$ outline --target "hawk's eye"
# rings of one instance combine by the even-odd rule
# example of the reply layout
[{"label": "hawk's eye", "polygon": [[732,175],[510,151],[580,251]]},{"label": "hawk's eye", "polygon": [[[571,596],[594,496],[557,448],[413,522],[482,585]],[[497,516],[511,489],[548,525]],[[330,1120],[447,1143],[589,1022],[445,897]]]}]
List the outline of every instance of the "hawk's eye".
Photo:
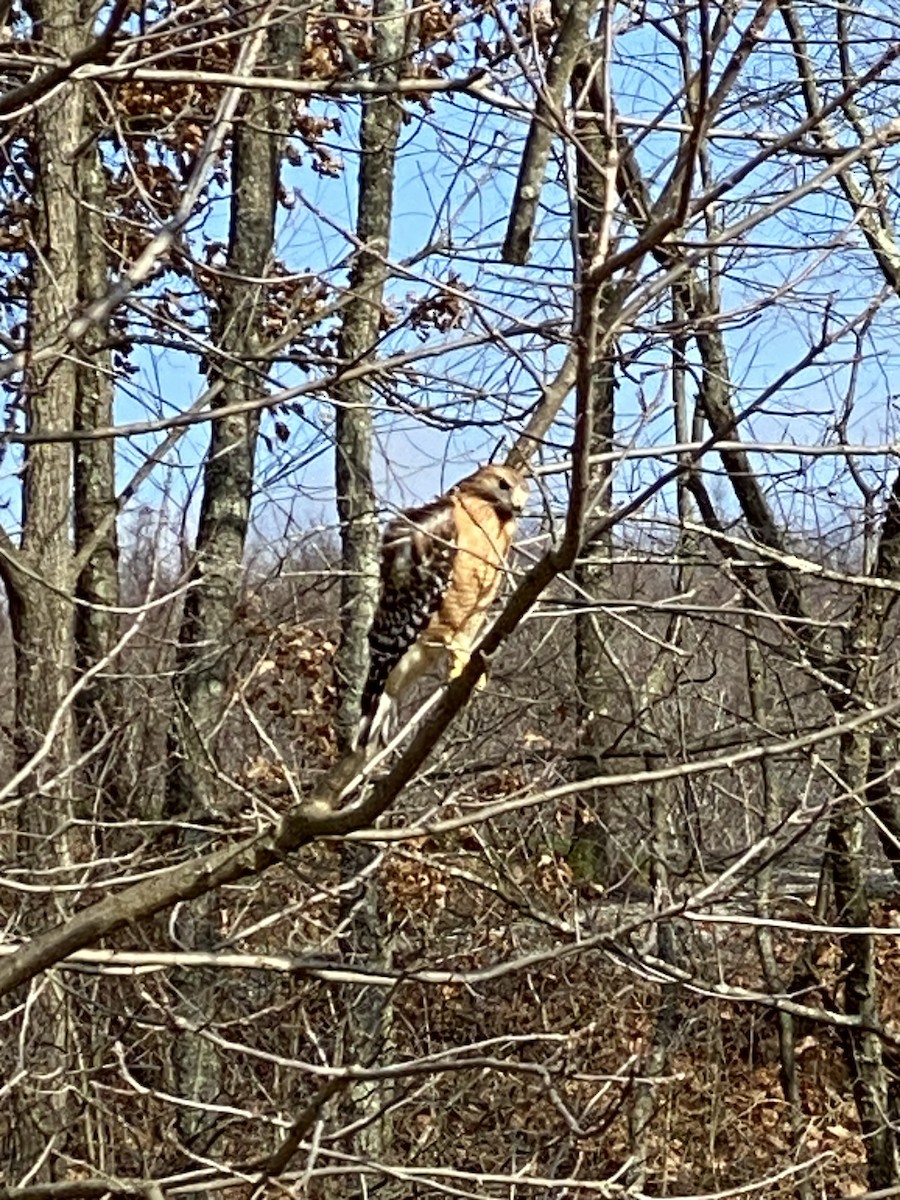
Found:
[{"label": "hawk's eye", "polygon": [[510,483],[506,479],[500,478],[498,481],[499,490],[504,491],[509,491],[511,487]]}]

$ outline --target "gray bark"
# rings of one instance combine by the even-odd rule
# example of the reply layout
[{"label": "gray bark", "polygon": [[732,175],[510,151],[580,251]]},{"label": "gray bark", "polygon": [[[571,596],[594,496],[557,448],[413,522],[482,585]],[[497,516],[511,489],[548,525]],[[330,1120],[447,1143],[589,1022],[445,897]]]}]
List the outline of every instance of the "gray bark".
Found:
[{"label": "gray bark", "polygon": [[[116,515],[115,464],[116,445],[113,439],[76,442],[74,462],[74,537],[76,554],[84,553],[87,558],[75,584],[78,603],[75,614],[76,664],[81,673],[103,660],[112,650],[119,634],[118,615],[111,610],[119,598],[119,557]],[[83,306],[105,293],[108,281],[105,220],[106,182],[98,145],[91,141],[78,160],[78,177],[81,206],[78,246],[79,305]],[[89,327],[81,341],[76,372],[75,428],[88,429],[112,426],[114,390],[110,351],[104,347],[109,335],[108,321]],[[87,749],[121,719],[121,695],[116,679],[100,675],[81,694],[75,711],[82,748]],[[106,752],[102,762],[92,762],[90,774],[109,791],[114,791],[118,772],[105,770],[110,757]],[[94,112],[89,104],[85,111],[84,134],[89,139]]]},{"label": "gray bark", "polygon": [[[877,822],[877,829],[885,855],[896,876],[900,880],[900,800],[897,795],[895,779],[897,739],[896,733],[883,726],[872,729],[867,782],[866,799]],[[874,566],[874,575],[880,579],[896,582],[900,581],[900,472],[895,479],[881,527]],[[871,635],[879,646],[883,643],[886,624],[894,602],[892,596],[875,592],[864,601],[873,627]]]},{"label": "gray bark", "polygon": [[[662,984],[656,1003],[652,1031],[648,1047],[637,1068],[643,1079],[634,1085],[634,1094],[629,1113],[631,1144],[631,1161],[627,1176],[627,1184],[636,1190],[642,1190],[647,1182],[648,1136],[659,1110],[657,1079],[665,1074],[672,1044],[682,1025],[679,1001],[680,988],[673,984]],[[664,784],[656,784],[647,791],[648,813],[651,835],[649,844],[648,881],[656,908],[664,908],[671,902],[668,868],[672,842],[669,825],[672,808],[672,789]],[[672,922],[663,920],[658,923],[656,931],[656,956],[661,962],[677,964],[677,949],[675,932]]]},{"label": "gray bark", "polygon": [[[216,807],[214,764],[217,728],[225,704],[234,618],[253,490],[255,455],[259,426],[259,409],[213,419],[204,471],[202,500],[190,590],[187,595],[179,643],[177,682],[180,718],[172,737],[175,754],[169,791],[169,811],[195,816]],[[276,93],[250,91],[234,133],[229,241],[225,279],[216,300],[214,377],[223,383],[215,407],[223,408],[254,401],[266,387],[266,368],[259,363],[265,348],[262,317],[268,296],[264,279],[273,249],[281,151],[291,100]],[[285,76],[296,68],[302,38],[298,30],[287,23],[270,32],[267,58]]]},{"label": "gray bark", "polygon": [[[862,1019],[864,1029],[847,1031],[845,1049],[860,1123],[866,1146],[869,1189],[888,1188],[900,1182],[900,1147],[897,1140],[896,1121],[900,1100],[893,1070],[888,1070],[878,1030],[881,1024],[878,973],[873,936],[862,932],[845,936],[841,943],[845,1012]],[[864,727],[844,733],[840,742],[839,773],[844,789],[830,822],[827,841],[829,865],[838,922],[854,928],[872,925],[865,843],[867,789],[875,764],[880,770],[880,744],[876,735],[876,763],[872,762],[873,731]],[[892,598],[878,589],[862,590],[845,629],[838,675],[850,698],[841,706],[850,717],[862,712],[872,703],[873,671],[882,647],[885,620]],[[900,479],[897,475],[883,520],[874,570],[876,577],[896,579],[898,539],[900,532]]]},{"label": "gray bark", "polygon": [[[862,801],[869,774],[871,730],[862,729],[847,734],[840,740],[840,772],[845,794],[839,798],[828,831],[829,862],[838,920],[850,926],[871,924],[865,874]],[[899,1182],[897,1138],[889,1118],[890,1087],[878,1035],[870,1031],[852,1032],[846,1036],[847,1065],[852,1077],[857,1111],[866,1139],[868,1179],[870,1188],[886,1187]],[[841,653],[829,661],[822,646],[812,641],[799,623],[794,630],[809,660],[823,671],[827,695],[836,712],[851,716],[863,710],[869,692],[871,667],[879,647],[888,597],[875,589],[871,594],[863,592],[849,623]],[[722,338],[712,321],[707,321],[704,332],[696,338],[705,369],[699,400],[712,430],[729,437],[736,427],[736,415],[731,402]],[[879,1023],[878,983],[872,936],[861,933],[844,938],[845,1010],[869,1024]],[[745,519],[761,544],[783,550],[784,538],[744,451],[722,452],[722,460]],[[766,565],[766,576],[776,609],[787,618],[801,619],[806,615],[801,592],[793,573],[779,561]],[[876,574],[893,571],[899,510],[897,484],[885,518]],[[698,304],[702,289],[692,287],[694,305]]]},{"label": "gray bark", "polygon": [[[809,1156],[804,1142],[807,1120],[803,1110],[796,1053],[796,1023],[794,1015],[780,1008],[777,1015],[781,1087],[789,1109],[791,1128],[795,1143],[795,1155],[802,1160]],[[761,729],[766,727],[769,717],[765,664],[757,623],[747,619],[745,631],[747,638],[745,655],[751,715],[756,726]],[[769,760],[764,759],[760,765],[762,792],[762,831],[765,836],[783,818],[782,798],[776,773]],[[757,943],[766,984],[771,994],[783,993],[787,990],[778,966],[772,932],[769,927],[760,926],[757,931]],[[759,875],[758,913],[762,917],[771,918],[772,864],[765,864]],[[797,1200],[814,1200],[814,1190],[809,1177],[801,1176],[796,1183]]]},{"label": "gray bark", "polygon": [[897,793],[896,780],[897,765],[900,757],[896,734],[880,729],[872,732],[867,787],[867,802],[871,810],[884,854],[894,873],[895,878],[900,879],[900,797]]},{"label": "gray bark", "polygon": [[[881,1038],[876,1030],[881,1026],[878,977],[873,936],[864,932],[844,936],[841,944],[844,979],[844,1006],[846,1013],[861,1018],[870,1028],[846,1031],[845,1050],[859,1120],[866,1147],[867,1183],[872,1190],[890,1187],[900,1182],[900,1158],[892,1119],[897,1109],[897,1087],[885,1063]],[[829,823],[828,846],[837,920],[850,926],[867,926],[872,922],[866,882],[865,815],[858,801],[864,795],[869,759],[869,735],[857,729],[842,736],[840,748],[840,775],[848,794]]]},{"label": "gray bark", "polygon": [[[688,329],[691,325],[704,370],[696,405],[713,433],[734,440],[738,428],[737,415],[731,401],[730,370],[726,346],[716,319],[717,300],[703,287],[695,271],[686,271],[675,289],[676,303]],[[784,549],[784,538],[746,454],[738,449],[721,453],[722,461],[747,524],[762,544],[778,550]],[[772,560],[766,564],[766,579],[777,610],[786,616],[796,618],[804,616],[802,597],[795,577],[779,562]],[[782,1013],[778,1021],[783,1087],[794,1116],[794,1131],[799,1136],[802,1125],[793,1049],[794,1035],[792,1018]],[[622,145],[620,184],[623,196],[636,220],[645,220],[650,208],[648,191],[629,147]],[[687,503],[686,489],[699,501],[704,520],[716,531],[719,525],[700,480],[688,474],[680,494],[680,505]],[[751,707],[761,708],[763,702],[756,646],[748,650],[748,673]],[[759,938],[764,970],[772,987],[776,984],[771,938],[764,929]],[[827,666],[823,648],[805,638],[805,652],[816,665]],[[751,597],[756,593],[753,577],[738,563],[735,572]],[[763,786],[768,805],[774,804],[773,785],[767,763],[763,770]],[[675,262],[675,252],[661,245],[653,253],[664,266]],[[686,421],[682,412],[679,422],[679,438],[686,440]],[[801,1196],[809,1188],[801,1181],[798,1185]],[[765,911],[766,898],[764,877],[762,905]]]},{"label": "gray bark", "polygon": [[[631,1163],[627,1176],[630,1187],[640,1190],[646,1185],[649,1151],[647,1134],[659,1110],[656,1080],[665,1073],[673,1041],[682,1027],[679,990],[675,985],[660,985],[649,1047],[638,1068],[643,1080],[636,1082],[629,1117],[631,1136]],[[655,908],[664,910],[671,902],[669,868],[682,840],[674,829],[678,811],[676,787],[658,782],[647,789],[648,843],[647,879]],[[682,330],[673,336],[672,400],[676,441],[687,441],[688,409],[685,382],[686,371],[685,336]],[[661,654],[650,671],[642,691],[640,707],[653,725],[656,700],[671,688],[671,659]],[[678,594],[687,593],[691,586],[691,560],[695,536],[682,528],[675,566],[675,587]],[[678,965],[678,948],[675,928],[671,920],[661,920],[656,928],[656,955],[661,962]],[[673,646],[683,643],[683,622],[675,615],[669,622],[664,641]],[[689,493],[682,478],[678,490],[678,511],[683,523],[692,517]],[[688,778],[683,784],[681,811],[691,821],[694,811]],[[684,316],[677,287],[673,289],[673,315],[677,321]],[[690,852],[700,849],[699,829],[694,829]],[[660,730],[660,742],[666,747],[668,730]],[[644,757],[645,770],[653,769],[650,755]],[[669,713],[664,713],[662,721],[667,722]]]},{"label": "gray bark", "polygon": [[[605,649],[611,622],[601,611],[590,611],[575,614],[575,654],[579,743],[578,776],[587,779],[603,773],[604,751],[614,744],[623,727],[612,715],[621,699],[621,681]],[[610,811],[612,796],[608,788],[582,794],[576,811],[568,860],[577,881],[607,886],[614,880],[616,871],[615,856],[611,842]],[[611,536],[608,531],[599,538],[586,543],[574,570],[575,579],[587,604],[599,603],[610,593],[612,569],[610,564]],[[606,360],[595,369],[593,385],[594,414],[591,453],[602,453],[610,450],[613,427],[615,381],[612,361]],[[592,481],[597,486],[608,484],[609,472],[605,465]]]},{"label": "gray bark", "polygon": [[[23,473],[23,524],[20,550],[7,559],[5,575],[15,652],[15,735],[18,764],[22,767],[39,747],[72,686],[74,670],[74,578],[71,540],[72,458],[70,444],[28,446]],[[34,111],[35,204],[28,328],[29,345],[36,349],[56,341],[78,304],[78,232],[81,216],[76,173],[76,152],[82,129],[83,95],[81,88],[67,86]],[[74,727],[69,710],[61,721],[51,752],[23,784],[18,819],[18,862],[45,866],[63,863],[72,856],[71,832],[47,836],[74,814],[71,781],[55,778],[74,756]],[[17,1109],[4,1163],[14,1179],[38,1167],[36,1181],[54,1179],[74,1128],[73,1095],[62,1090],[37,1088],[16,1094]],[[23,401],[28,431],[72,431],[77,377],[72,357],[62,356],[31,366],[25,373]],[[53,978],[31,1012],[27,1033],[29,1065],[36,1077],[71,1068],[74,1050],[68,995]],[[81,45],[84,33],[76,0],[44,0],[34,5],[35,34],[47,53],[68,59]],[[38,900],[21,905],[21,932],[30,933],[46,924],[46,903]],[[54,1153],[45,1154],[51,1138]]]},{"label": "gray bark", "polygon": [[[373,420],[370,385],[364,378],[339,384],[337,391],[335,478],[342,551],[341,612],[342,634],[335,664],[342,693],[337,725],[339,743],[344,749],[351,744],[358,724],[360,699],[368,668],[368,632],[377,603],[380,535],[377,519],[371,464]],[[393,203],[395,157],[402,115],[400,100],[386,94],[363,98],[356,234],[361,246],[353,264],[338,343],[340,361],[349,368],[371,354],[378,340],[389,247]],[[397,79],[405,55],[405,0],[375,0],[375,63],[371,72],[373,81],[387,84]]]},{"label": "gray bark", "polygon": [[[336,725],[339,748],[347,750],[353,742],[359,719],[361,693],[368,670],[368,633],[378,600],[380,536],[372,478],[373,418],[370,387],[364,379],[338,385],[337,394],[335,477],[342,550],[341,609],[341,639],[335,662],[341,695]],[[402,116],[401,101],[387,93],[363,98],[356,234],[361,245],[353,264],[338,344],[341,362],[350,367],[372,353],[378,340],[389,250],[394,191],[395,158]],[[387,967],[391,960],[390,935],[380,902],[378,880],[368,872],[342,907],[347,955]],[[389,995],[372,988],[347,994],[346,1054],[354,1061],[371,1063],[383,1053],[390,1039],[391,1013]],[[373,11],[375,47],[371,75],[373,81],[390,84],[403,71],[406,43],[406,0],[375,0]],[[357,1152],[378,1158],[391,1137],[386,1119],[378,1116],[391,1095],[387,1086],[352,1086],[349,1096],[358,1113],[372,1119],[357,1135]],[[341,851],[342,880],[356,879],[371,862],[373,851],[363,845],[343,844]]]},{"label": "gray bark", "polygon": [[[603,771],[603,751],[614,743],[619,730],[610,715],[620,682],[605,648],[611,621],[600,611],[577,613],[575,620],[575,649],[579,743],[579,777],[592,778]],[[597,87],[590,87],[587,100],[594,112],[576,119],[576,246],[578,274],[584,281],[596,254],[607,205],[607,180],[601,167],[609,155],[603,123],[603,98]],[[568,860],[577,881],[608,886],[613,877],[614,859],[610,846],[610,794],[607,788],[583,794],[576,811]],[[615,379],[613,357],[609,355],[590,365],[591,454],[607,454],[613,445]],[[576,583],[593,605],[610,592],[612,530],[607,530],[596,539],[585,543],[574,570]],[[604,507],[609,507],[612,460],[592,469],[591,485]],[[590,78],[602,77],[603,65],[581,60],[572,77],[573,102],[581,95]]]},{"label": "gray bark", "polygon": [[[260,416],[258,408],[213,419],[204,471],[203,490],[193,570],[179,640],[176,684],[179,712],[169,738],[173,753],[167,799],[167,814],[196,821],[218,808],[217,741],[225,705],[237,602],[253,492],[255,456]],[[268,295],[265,279],[271,267],[282,148],[291,113],[290,95],[251,91],[234,131],[229,239],[225,279],[216,300],[214,376],[222,382],[218,408],[252,402],[266,386],[264,316]],[[182,1031],[173,1052],[178,1092],[204,1104],[214,1101],[221,1087],[221,1065],[217,1050],[201,1037]],[[215,1018],[215,973],[189,972],[173,975],[181,1012],[189,1024],[204,1024]],[[183,946],[205,950],[216,944],[219,930],[219,899],[212,893],[184,910],[177,932]],[[283,77],[296,70],[302,45],[302,30],[287,21],[269,31],[265,59]],[[200,1148],[215,1132],[217,1117],[202,1110],[179,1109],[179,1132],[190,1145]]]},{"label": "gray bark", "polygon": [[[28,446],[23,477],[23,527],[20,558],[28,574],[11,573],[7,579],[16,658],[17,751],[20,765],[34,752],[71,685],[74,663],[71,531],[72,446],[64,443]],[[34,151],[36,159],[33,274],[28,327],[29,342],[34,349],[55,341],[76,310],[78,299],[78,232],[81,210],[78,198],[75,156],[82,129],[83,95],[81,88],[67,87],[36,109]],[[75,367],[72,357],[63,356],[31,366],[25,379],[25,408],[29,432],[69,431],[74,427]],[[33,11],[39,36],[50,52],[66,59],[80,47],[83,33],[75,0],[43,0]],[[43,764],[34,782],[49,778],[66,757],[71,735],[71,721],[65,720],[52,755]],[[26,806],[25,824],[36,830],[46,825],[45,805]]]},{"label": "gray bark", "polygon": [[[587,40],[589,28],[597,6],[596,0],[573,0],[561,13],[560,28],[547,63],[544,86],[538,93],[521,162],[502,254],[505,263],[525,264],[532,241],[535,221],[553,140],[558,131],[558,116],[570,78],[578,78],[576,64]],[[580,204],[591,203],[579,184]],[[589,122],[582,122],[582,131],[591,136],[587,129]],[[579,171],[584,172],[584,153]],[[583,83],[586,74],[582,68],[580,75]],[[554,5],[556,11],[562,5]]]}]

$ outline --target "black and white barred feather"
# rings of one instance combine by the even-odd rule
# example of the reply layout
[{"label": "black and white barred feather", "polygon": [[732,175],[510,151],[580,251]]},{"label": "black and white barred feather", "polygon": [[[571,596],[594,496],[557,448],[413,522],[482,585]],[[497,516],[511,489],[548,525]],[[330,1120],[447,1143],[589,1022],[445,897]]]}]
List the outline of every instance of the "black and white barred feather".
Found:
[{"label": "black and white barred feather", "polygon": [[451,581],[456,543],[456,529],[452,498],[444,495],[426,505],[406,511],[389,522],[382,543],[381,594],[373,625],[369,633],[370,667],[361,702],[360,743],[366,743],[390,673],[417,640],[441,604],[442,598]]}]

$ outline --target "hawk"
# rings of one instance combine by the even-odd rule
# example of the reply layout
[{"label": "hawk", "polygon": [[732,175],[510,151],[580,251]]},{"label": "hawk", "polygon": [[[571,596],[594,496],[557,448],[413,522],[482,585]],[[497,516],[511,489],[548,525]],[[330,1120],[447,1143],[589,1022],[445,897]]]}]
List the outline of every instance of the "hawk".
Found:
[{"label": "hawk", "polygon": [[450,679],[461,673],[502,582],[518,516],[523,508],[529,491],[522,473],[506,466],[483,466],[443,495],[425,505],[402,512],[387,525],[382,544],[380,599],[369,635],[370,669],[363,693],[357,747],[382,738],[393,707],[399,697],[435,664],[446,660]]}]

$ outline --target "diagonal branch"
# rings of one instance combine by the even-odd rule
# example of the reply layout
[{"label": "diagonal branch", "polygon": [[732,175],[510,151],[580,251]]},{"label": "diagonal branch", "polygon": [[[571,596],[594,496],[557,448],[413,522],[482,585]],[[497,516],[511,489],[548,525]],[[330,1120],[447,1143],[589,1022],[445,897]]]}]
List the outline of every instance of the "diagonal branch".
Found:
[{"label": "diagonal branch", "polygon": [[574,345],[568,351],[562,365],[553,379],[544,386],[541,397],[527,424],[516,440],[506,459],[506,464],[516,469],[525,467],[543,443],[545,437],[555,421],[566,398],[576,383],[578,358]]},{"label": "diagonal branch", "polygon": [[566,12],[547,67],[545,87],[538,96],[522,156],[507,232],[502,251],[502,261],[513,264],[525,264],[532,240],[535,219],[553,138],[563,125],[561,110],[569,80],[586,41],[588,28],[596,6],[596,0],[572,0]]}]

